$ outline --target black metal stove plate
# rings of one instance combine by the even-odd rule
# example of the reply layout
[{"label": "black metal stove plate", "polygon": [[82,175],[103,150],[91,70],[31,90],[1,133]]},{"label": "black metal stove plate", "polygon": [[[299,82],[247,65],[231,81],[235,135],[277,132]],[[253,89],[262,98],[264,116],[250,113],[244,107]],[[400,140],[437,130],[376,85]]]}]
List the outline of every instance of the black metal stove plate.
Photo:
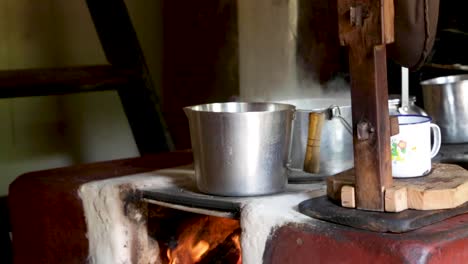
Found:
[{"label": "black metal stove plate", "polygon": [[299,211],[304,214],[313,218],[344,225],[375,232],[383,232],[402,233],[417,229],[468,212],[468,202],[454,209],[418,211],[420,210],[407,210],[397,213],[376,212],[345,208],[330,201],[327,196],[322,196],[304,201],[299,204]]},{"label": "black metal stove plate", "polygon": [[191,207],[198,208],[228,212],[238,215],[240,211],[241,204],[231,198],[221,197],[217,197],[205,194],[193,192],[188,190],[182,189],[178,187],[174,186],[175,187],[168,187],[163,189],[149,190],[141,190],[142,198],[169,203]]}]

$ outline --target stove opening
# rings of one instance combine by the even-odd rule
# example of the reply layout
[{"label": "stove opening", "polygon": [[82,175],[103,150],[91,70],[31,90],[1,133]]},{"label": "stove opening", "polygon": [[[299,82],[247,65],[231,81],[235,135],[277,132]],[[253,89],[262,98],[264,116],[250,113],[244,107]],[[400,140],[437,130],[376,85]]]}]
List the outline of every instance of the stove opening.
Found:
[{"label": "stove opening", "polygon": [[148,204],[148,234],[158,242],[160,250],[160,258],[162,263],[173,264],[190,264],[195,263],[200,264],[207,263],[242,264],[240,238],[241,231],[239,221],[240,220],[194,213],[174,209],[154,204]]}]

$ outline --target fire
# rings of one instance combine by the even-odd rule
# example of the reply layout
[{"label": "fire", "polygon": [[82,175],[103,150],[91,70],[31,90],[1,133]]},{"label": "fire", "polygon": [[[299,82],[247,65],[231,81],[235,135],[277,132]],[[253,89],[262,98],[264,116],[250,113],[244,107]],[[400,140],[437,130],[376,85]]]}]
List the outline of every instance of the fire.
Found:
[{"label": "fire", "polygon": [[207,252],[210,247],[209,243],[206,242],[206,241],[200,240],[191,250],[191,258],[195,261],[199,261],[203,255]]},{"label": "fire", "polygon": [[239,238],[240,230],[238,221],[230,219],[208,216],[202,216],[192,220],[182,226],[181,231],[177,238],[177,246],[174,248],[170,248],[166,251],[169,264],[183,264],[206,263],[211,263],[211,261],[223,261],[219,263],[228,263],[241,264],[241,248]]},{"label": "fire", "polygon": [[[199,261],[204,254],[208,251],[210,247],[209,243],[203,240],[200,240],[195,246],[191,247],[188,248],[190,249],[186,252],[189,255],[185,254],[176,254],[176,256],[172,257],[173,253],[169,250],[167,251],[167,255],[170,264],[179,264],[190,263],[190,262],[194,263]],[[182,259],[179,255],[183,255]],[[181,253],[181,251],[176,252]],[[186,257],[189,256],[189,258]]]},{"label": "fire", "polygon": [[[235,245],[236,249],[240,252],[241,252],[240,237],[239,235],[235,235],[232,239]],[[236,264],[242,264],[242,260],[241,256],[240,256]]]}]

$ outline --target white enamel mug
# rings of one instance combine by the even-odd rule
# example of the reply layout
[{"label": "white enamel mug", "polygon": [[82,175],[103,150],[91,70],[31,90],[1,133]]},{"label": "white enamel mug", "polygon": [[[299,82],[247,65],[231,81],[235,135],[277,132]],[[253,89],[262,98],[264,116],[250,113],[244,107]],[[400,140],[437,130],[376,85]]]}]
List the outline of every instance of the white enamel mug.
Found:
[{"label": "white enamel mug", "polygon": [[[398,115],[399,129],[399,134],[391,137],[391,147],[392,173],[393,177],[400,178],[405,178],[423,176],[428,174],[431,170],[431,159],[436,156],[440,149],[441,143],[441,135],[440,128],[435,124],[431,123],[432,119],[430,117],[419,115]],[[431,148],[431,131],[433,134],[433,143]]]}]

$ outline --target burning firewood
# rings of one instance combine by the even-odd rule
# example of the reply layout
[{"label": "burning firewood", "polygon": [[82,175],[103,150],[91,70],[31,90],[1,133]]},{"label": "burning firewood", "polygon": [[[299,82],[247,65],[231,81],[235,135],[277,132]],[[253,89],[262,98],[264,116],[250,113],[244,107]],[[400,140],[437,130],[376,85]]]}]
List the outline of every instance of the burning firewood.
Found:
[{"label": "burning firewood", "polygon": [[231,219],[209,216],[202,216],[189,219],[179,226],[179,232],[177,236],[173,237],[168,245],[167,254],[168,264],[174,264],[212,263],[240,263],[240,251],[239,238],[240,232],[239,221]]},{"label": "burning firewood", "polygon": [[241,231],[241,229],[239,228],[232,232],[226,239],[204,255],[202,257],[198,264],[242,264],[241,257],[241,252],[239,243],[239,239]]}]

